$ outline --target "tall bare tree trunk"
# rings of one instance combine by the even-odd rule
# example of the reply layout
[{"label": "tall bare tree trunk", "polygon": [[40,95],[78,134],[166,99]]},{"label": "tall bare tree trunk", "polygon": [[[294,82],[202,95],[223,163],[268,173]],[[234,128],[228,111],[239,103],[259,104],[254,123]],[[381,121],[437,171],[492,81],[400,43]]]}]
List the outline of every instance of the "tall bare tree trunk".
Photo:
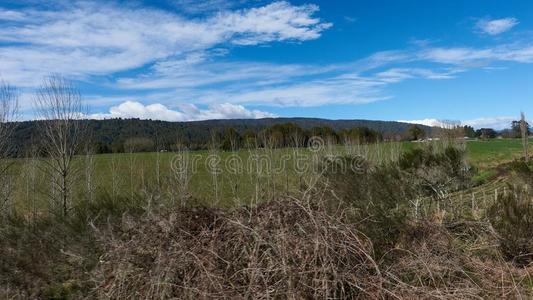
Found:
[{"label": "tall bare tree trunk", "polygon": [[18,91],[0,79],[0,198],[0,211],[7,208],[9,204],[13,188],[12,181],[9,174],[9,170],[12,164],[8,159],[8,157],[13,149],[11,139],[16,125],[13,121],[17,120],[18,112]]},{"label": "tall bare tree trunk", "polygon": [[43,150],[47,156],[44,160],[44,170],[54,183],[51,195],[51,201],[60,202],[63,217],[68,215],[72,185],[80,168],[73,163],[75,156],[84,140],[83,135],[85,132],[84,123],[81,119],[85,110],[82,104],[81,95],[72,83],[59,76],[55,75],[46,78],[36,94],[36,106],[38,115],[43,120],[39,125]]},{"label": "tall bare tree trunk", "polygon": [[94,155],[92,149],[87,145],[86,144],[85,151],[85,178],[87,197],[87,201],[91,203],[94,199],[94,194],[95,190],[94,183],[94,178],[95,166]]},{"label": "tall bare tree trunk", "polygon": [[36,146],[32,143],[30,143],[31,147],[28,151],[27,149],[25,168],[24,170],[25,188],[25,195],[27,206],[31,210],[30,219],[32,226],[35,224],[36,215],[37,215],[36,197],[35,195],[37,188],[36,189],[38,175],[37,174],[37,151]]},{"label": "tall bare tree trunk", "polygon": [[210,173],[212,179],[213,195],[212,202],[212,206],[215,207],[219,202],[219,175],[218,170],[220,159],[219,146],[217,134],[214,130],[211,133],[211,142],[209,146],[209,155],[207,159],[209,160],[208,165],[209,163],[208,170]]},{"label": "tall bare tree trunk", "polygon": [[523,149],[525,162],[527,163],[529,159],[528,154],[528,145],[529,131],[528,124],[525,119],[525,115],[522,111],[521,114],[521,118],[520,125],[522,140]]},{"label": "tall bare tree trunk", "polygon": [[109,164],[110,168],[109,170],[111,175],[111,184],[112,198],[113,204],[116,202],[118,194],[119,188],[119,179],[118,164],[116,160],[115,155],[111,155],[110,162]]}]

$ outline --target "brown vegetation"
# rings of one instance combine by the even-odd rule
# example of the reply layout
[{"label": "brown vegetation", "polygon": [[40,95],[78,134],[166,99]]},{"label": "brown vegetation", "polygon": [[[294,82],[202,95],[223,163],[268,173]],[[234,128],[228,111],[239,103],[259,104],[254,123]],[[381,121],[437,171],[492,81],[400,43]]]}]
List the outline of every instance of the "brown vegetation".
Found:
[{"label": "brown vegetation", "polygon": [[[493,206],[498,219],[489,214],[476,220],[466,215],[448,217],[443,207],[421,210],[414,215],[409,201],[400,199],[408,194],[412,181],[398,181],[394,174],[386,178],[386,173],[395,168],[400,172],[414,172],[394,164],[388,167],[368,167],[362,184],[343,192],[348,185],[331,186],[333,178],[302,191],[300,197],[285,196],[277,200],[230,210],[201,207],[177,207],[142,197],[126,198],[97,195],[94,202],[84,202],[72,208],[73,214],[68,218],[43,217],[28,226],[24,218],[13,217],[3,222],[0,252],[0,297],[129,299],[134,298],[347,298],[375,299],[388,298],[410,299],[414,298],[433,299],[526,298],[533,296],[533,263],[522,254],[511,256],[506,243],[513,242],[508,226],[500,221],[509,217],[499,211],[510,206]],[[527,228],[523,227],[520,241],[532,241]],[[531,218],[531,211],[522,211],[521,218]],[[442,165],[453,167],[449,155]],[[392,188],[394,183],[400,192],[395,199]]]}]

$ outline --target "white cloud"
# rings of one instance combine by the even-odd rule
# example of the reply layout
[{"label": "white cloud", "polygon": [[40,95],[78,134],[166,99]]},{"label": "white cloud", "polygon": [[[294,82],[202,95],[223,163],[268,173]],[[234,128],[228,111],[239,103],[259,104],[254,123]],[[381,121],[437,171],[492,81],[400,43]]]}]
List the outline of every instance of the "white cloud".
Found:
[{"label": "white cloud", "polygon": [[476,23],[476,27],[484,33],[491,35],[497,35],[507,31],[519,24],[518,20],[515,18],[504,18],[500,19],[493,19],[495,20],[484,19],[480,20]]},{"label": "white cloud", "polygon": [[469,120],[464,121],[463,124],[471,126],[475,128],[492,128],[498,130],[509,128],[511,127],[511,121],[519,119],[516,117],[507,117],[504,116],[500,117],[492,117],[480,118]]},{"label": "white cloud", "polygon": [[262,7],[246,9],[231,12],[225,11],[208,17],[188,19],[176,14],[160,10],[141,8],[125,4],[109,4],[85,2],[76,2],[56,9],[44,10],[28,9],[15,12],[0,9],[0,17],[18,20],[9,26],[3,27],[0,33],[0,54],[2,61],[0,72],[5,78],[14,84],[22,86],[32,86],[46,74],[52,71],[69,76],[105,75],[136,68],[174,56],[211,49],[224,44],[254,45],[263,43],[285,41],[304,41],[318,38],[332,24],[323,22],[314,16],[319,7],[312,5],[295,6],[285,2],[275,2]]},{"label": "white cloud", "polygon": [[498,130],[506,129],[511,127],[511,122],[518,119],[517,117],[502,116],[498,117],[491,117],[479,118],[461,121],[451,121],[434,119],[430,118],[415,120],[400,120],[397,122],[401,122],[415,124],[419,124],[428,126],[449,127],[450,124],[462,125],[466,125],[474,127],[475,129],[484,128],[492,128]]},{"label": "white cloud", "polygon": [[126,101],[117,106],[114,106],[109,109],[109,113],[99,113],[90,115],[89,118],[99,119],[122,118],[131,118],[148,119],[168,121],[189,121],[213,119],[235,119],[239,118],[252,119],[272,117],[276,117],[276,115],[266,112],[255,110],[249,110],[242,106],[228,103],[218,104],[214,104],[205,109],[200,109],[194,105],[190,104],[181,106],[181,111],[170,109],[164,105],[158,103],[147,105],[133,101]]},{"label": "white cloud", "polygon": [[427,119],[411,120],[398,120],[398,122],[400,122],[412,124],[418,124],[433,127],[447,127],[450,123],[449,121],[437,120],[439,119],[425,118]]},{"label": "white cloud", "polygon": [[485,61],[493,59],[497,59],[494,49],[480,49],[462,48],[431,48],[425,49],[418,53],[419,59],[432,61],[440,63],[449,64],[468,64],[472,65],[474,62]]},{"label": "white cloud", "polygon": [[507,61],[512,61],[522,63],[533,63],[533,46],[531,45],[521,47],[503,47],[500,49],[499,56],[500,60]]},{"label": "white cloud", "polygon": [[426,61],[430,61],[438,63],[447,64],[459,65],[470,68],[485,67],[491,63],[498,61],[508,62],[529,63],[533,63],[533,45],[530,43],[515,43],[511,44],[504,44],[488,48],[465,48],[467,47],[444,48],[440,47],[436,48],[429,48],[423,49],[416,54],[417,60]]},{"label": "white cloud", "polygon": [[397,63],[402,62],[407,62],[413,60],[412,55],[403,51],[381,51],[373,54],[356,62],[356,66],[360,67],[360,68],[368,70],[373,69],[389,64]]},{"label": "white cloud", "polygon": [[245,45],[255,45],[261,43],[274,41],[293,40],[303,41],[315,39],[320,37],[322,31],[331,27],[332,23],[323,23],[319,19],[310,17],[319,10],[318,6],[309,4],[298,6],[293,6],[287,2],[275,2],[264,7],[256,8],[234,12],[223,12],[217,15],[212,21],[215,25],[214,27],[223,32],[233,34],[232,42],[236,44]]},{"label": "white cloud", "polygon": [[395,83],[403,81],[407,79],[409,79],[413,78],[413,76],[410,71],[411,70],[398,68],[393,68],[376,74],[377,78],[387,83]]},{"label": "white cloud", "polygon": [[395,83],[414,78],[435,79],[433,80],[442,79],[449,79],[454,78],[453,74],[459,73],[461,70],[456,69],[440,71],[436,71],[428,69],[422,68],[393,68],[385,71],[380,72],[376,74],[376,78],[383,81],[387,83]]}]

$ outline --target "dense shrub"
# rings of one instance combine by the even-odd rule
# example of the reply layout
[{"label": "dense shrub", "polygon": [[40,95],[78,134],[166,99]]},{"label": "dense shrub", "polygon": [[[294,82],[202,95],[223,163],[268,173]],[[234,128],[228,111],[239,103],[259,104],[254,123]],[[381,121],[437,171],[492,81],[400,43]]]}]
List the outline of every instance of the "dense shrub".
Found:
[{"label": "dense shrub", "polygon": [[451,192],[470,187],[472,183],[471,178],[473,174],[473,170],[466,164],[465,157],[465,151],[456,146],[448,146],[441,150],[436,150],[432,145],[422,148],[416,148],[411,151],[404,153],[399,160],[399,166],[401,170],[405,172],[405,176],[409,176],[413,179],[412,183],[419,192],[426,196],[430,196],[442,198],[446,195]]},{"label": "dense shrub", "polygon": [[528,163],[523,160],[515,160],[509,165],[514,174],[511,178],[508,186],[509,192],[501,193],[497,202],[492,205],[488,212],[492,225],[500,235],[502,251],[510,258],[520,264],[524,264],[533,262],[533,198],[531,193],[533,185],[533,170],[531,162]]},{"label": "dense shrub", "polygon": [[326,161],[325,176],[332,191],[342,202],[346,203],[352,208],[351,213],[354,222],[361,223],[362,231],[372,239],[377,255],[386,252],[396,244],[396,239],[406,227],[410,210],[410,200],[422,197],[442,197],[447,193],[458,190],[470,184],[471,172],[464,162],[464,151],[451,146],[438,151],[431,147],[417,148],[409,152],[402,154],[398,162],[390,162],[379,165],[373,165],[358,156],[346,156],[339,159]]},{"label": "dense shrub", "polygon": [[498,199],[488,210],[487,214],[494,229],[497,233],[500,241],[500,246],[503,253],[507,258],[512,260],[521,265],[533,262],[533,199],[529,191],[531,187],[527,182],[531,180],[531,172],[527,165],[523,164],[519,164],[515,166],[522,174],[521,179],[514,185],[508,185],[509,191],[500,194]]},{"label": "dense shrub", "polygon": [[[358,223],[362,231],[373,241],[376,254],[381,255],[389,249],[396,243],[395,239],[403,229],[407,219],[407,213],[408,199],[414,196],[415,192],[408,183],[407,178],[403,176],[399,168],[392,164],[386,164],[378,166],[374,166],[357,156],[346,156],[339,160],[328,162],[338,164],[337,166],[328,165],[325,174],[329,188],[334,195],[332,207],[338,205],[338,199],[345,205],[350,207],[349,213],[352,222]],[[350,167],[341,170],[341,163]]]},{"label": "dense shrub", "polygon": [[524,180],[528,181],[527,180],[531,179],[533,173],[530,165],[524,161],[522,160],[515,160],[510,163],[509,164],[509,169],[514,172],[518,175],[520,179]]}]

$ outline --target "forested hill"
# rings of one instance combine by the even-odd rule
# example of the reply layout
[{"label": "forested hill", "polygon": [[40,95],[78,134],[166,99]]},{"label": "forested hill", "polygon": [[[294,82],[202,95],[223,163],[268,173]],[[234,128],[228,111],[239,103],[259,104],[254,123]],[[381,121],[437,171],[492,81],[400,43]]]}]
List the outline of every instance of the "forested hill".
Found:
[{"label": "forested hill", "polygon": [[[262,128],[278,124],[293,123],[304,129],[309,129],[315,127],[330,127],[335,130],[346,129],[360,127],[366,127],[370,129],[384,133],[401,134],[407,131],[413,124],[391,121],[359,120],[334,120],[315,118],[265,118],[263,119],[240,119],[218,120],[214,120],[187,122],[182,123],[192,126],[198,125],[205,126],[232,126],[236,128],[244,128],[249,127]],[[430,133],[431,128],[426,126],[420,126]]]},{"label": "forested hill", "polygon": [[[412,124],[391,121],[352,120],[332,120],[313,118],[267,118],[263,119],[237,119],[182,122],[171,122],[151,120],[129,119],[86,120],[90,135],[86,139],[97,148],[95,152],[125,152],[125,143],[133,138],[145,138],[144,142],[150,140],[154,148],[169,149],[179,141],[191,149],[205,149],[210,142],[215,132],[223,140],[224,133],[231,128],[240,136],[257,134],[265,130],[284,131],[297,129],[307,136],[319,132],[339,136],[339,134],[353,134],[360,138],[369,138],[374,139],[378,134],[380,138],[401,137],[405,139]],[[29,144],[39,144],[39,133],[37,129],[42,121],[27,121],[18,123],[14,137],[14,143],[19,154],[27,153]],[[427,134],[431,131],[430,127],[419,125]]]}]

